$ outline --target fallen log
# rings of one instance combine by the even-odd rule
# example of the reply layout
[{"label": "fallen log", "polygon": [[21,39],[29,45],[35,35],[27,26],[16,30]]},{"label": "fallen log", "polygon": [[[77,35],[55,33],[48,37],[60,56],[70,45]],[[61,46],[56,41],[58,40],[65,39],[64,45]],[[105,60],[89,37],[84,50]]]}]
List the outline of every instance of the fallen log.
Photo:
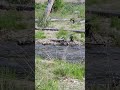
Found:
[{"label": "fallen log", "polygon": [[[51,22],[59,22],[66,21],[70,21],[70,19],[50,19]],[[75,22],[78,22],[82,24],[85,23],[85,20],[75,20]],[[36,24],[38,21],[38,19],[35,19]]]},{"label": "fallen log", "polygon": [[[61,29],[53,28],[44,28],[42,29],[38,28],[34,28],[37,30],[41,30],[46,31],[44,30],[49,31],[59,31]],[[85,30],[71,30],[68,29],[64,31],[70,31],[78,33],[85,33]]]},{"label": "fallen log", "polygon": [[106,10],[96,9],[98,10],[94,9],[89,9],[85,11],[87,12],[87,13],[100,15],[100,16],[113,17],[119,17],[120,19],[120,12],[118,11],[110,10]]},{"label": "fallen log", "polygon": [[66,40],[62,39],[50,39],[50,41],[57,42],[64,42]]},{"label": "fallen log", "polygon": [[70,19],[51,19],[50,21],[54,22],[55,21],[70,21]]},{"label": "fallen log", "polygon": [[74,41],[72,42],[68,40],[60,39],[58,39],[54,38],[56,39],[52,38],[54,39],[50,38],[52,39],[42,40],[36,40],[35,44],[36,43],[37,44],[50,45],[65,45],[63,46],[70,45],[79,45],[80,43],[81,42]]}]

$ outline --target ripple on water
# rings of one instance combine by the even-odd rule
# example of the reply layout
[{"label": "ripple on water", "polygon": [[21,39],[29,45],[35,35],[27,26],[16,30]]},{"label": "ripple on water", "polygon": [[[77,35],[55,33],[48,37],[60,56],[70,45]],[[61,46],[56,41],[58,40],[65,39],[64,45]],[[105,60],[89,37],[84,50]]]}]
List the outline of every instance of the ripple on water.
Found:
[{"label": "ripple on water", "polygon": [[85,48],[86,47],[77,45],[75,46],[60,46],[50,45],[46,45],[38,44],[40,45],[36,45],[35,49],[36,47],[36,54],[42,56],[40,57],[49,58],[51,59],[52,57],[52,59],[55,58],[61,59],[65,59],[69,61],[74,61],[72,62],[77,61],[78,62],[84,59],[85,57]]}]

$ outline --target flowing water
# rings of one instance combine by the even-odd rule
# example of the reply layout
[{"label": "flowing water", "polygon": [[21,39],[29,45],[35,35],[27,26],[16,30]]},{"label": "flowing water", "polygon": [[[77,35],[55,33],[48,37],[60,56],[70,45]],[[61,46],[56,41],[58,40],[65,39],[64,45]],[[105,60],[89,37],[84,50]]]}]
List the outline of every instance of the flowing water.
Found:
[{"label": "flowing water", "polygon": [[80,62],[84,60],[85,58],[85,46],[76,45],[74,46],[64,46],[60,45],[62,46],[51,45],[47,45],[37,44],[35,47],[35,51],[36,55],[38,55],[44,58],[51,59],[60,59],[65,60],[71,62],[75,62],[73,63],[77,62]]}]

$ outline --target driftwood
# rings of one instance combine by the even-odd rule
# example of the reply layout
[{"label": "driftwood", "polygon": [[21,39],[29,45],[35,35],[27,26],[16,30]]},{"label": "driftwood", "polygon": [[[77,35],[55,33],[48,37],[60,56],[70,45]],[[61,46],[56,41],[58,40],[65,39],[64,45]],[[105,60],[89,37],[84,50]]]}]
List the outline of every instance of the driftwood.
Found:
[{"label": "driftwood", "polygon": [[63,42],[66,40],[62,39],[50,39],[50,41],[56,42],[60,42],[58,43]]},{"label": "driftwood", "polygon": [[[51,19],[48,21],[55,22],[59,22],[70,21],[70,19]],[[85,23],[85,20],[75,20],[75,22],[78,22],[82,24]],[[36,24],[39,20],[37,19],[35,19]]]},{"label": "driftwood", "polygon": [[16,5],[0,5],[0,9],[5,10],[9,10],[16,9],[18,11],[22,11],[26,10],[27,11],[32,11],[36,9],[32,6],[24,5],[14,4]]},{"label": "driftwood", "polygon": [[98,10],[94,9],[90,9],[86,10],[87,13],[96,14],[101,16],[112,17],[119,17],[120,19],[120,12],[112,10],[102,10],[96,9]]},{"label": "driftwood", "polygon": [[55,21],[70,21],[70,19],[51,19],[50,21],[54,22]]},{"label": "driftwood", "polygon": [[43,40],[38,41],[40,40],[36,41],[37,44],[50,45],[65,45],[63,46],[70,45],[79,45],[79,42],[74,41],[72,42],[68,40],[60,39],[56,39],[52,38],[54,39],[50,39],[43,41],[45,40],[41,41]]},{"label": "driftwood", "polygon": [[[49,31],[59,31],[61,29],[53,28],[44,28],[42,29],[38,28],[34,28],[37,30],[41,30],[46,31],[44,30]],[[85,33],[85,30],[67,30],[65,31],[70,31],[78,33]]]}]

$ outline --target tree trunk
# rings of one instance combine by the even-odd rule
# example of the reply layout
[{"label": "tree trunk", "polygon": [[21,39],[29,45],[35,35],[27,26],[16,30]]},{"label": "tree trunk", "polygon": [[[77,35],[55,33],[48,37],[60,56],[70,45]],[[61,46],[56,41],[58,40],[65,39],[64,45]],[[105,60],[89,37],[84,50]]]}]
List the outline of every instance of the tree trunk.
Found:
[{"label": "tree trunk", "polygon": [[46,20],[50,14],[52,7],[54,3],[54,0],[48,0],[48,3],[45,13]]},{"label": "tree trunk", "polygon": [[[44,13],[42,20],[42,27],[46,28],[45,27],[49,24],[48,23],[47,21],[51,11],[54,1],[55,0],[48,0],[48,4]],[[41,22],[41,21],[40,20],[40,22]]]}]

